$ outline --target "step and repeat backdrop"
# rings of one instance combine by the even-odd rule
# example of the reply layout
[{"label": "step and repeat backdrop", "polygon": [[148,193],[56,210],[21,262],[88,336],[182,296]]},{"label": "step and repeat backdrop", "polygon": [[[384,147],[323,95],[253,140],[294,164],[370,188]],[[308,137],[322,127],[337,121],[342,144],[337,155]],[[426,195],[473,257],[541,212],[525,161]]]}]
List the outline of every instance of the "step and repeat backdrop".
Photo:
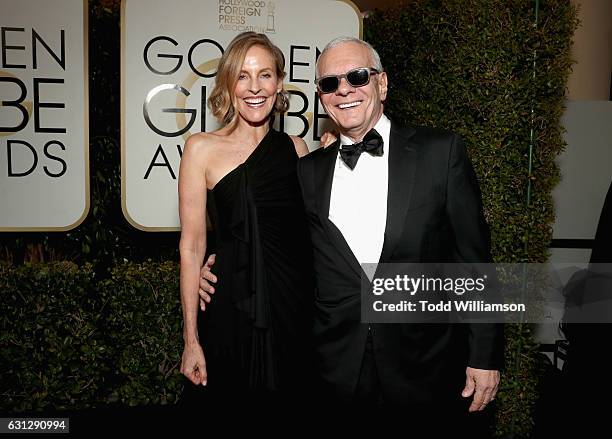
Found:
[{"label": "step and repeat backdrop", "polygon": [[[151,231],[179,230],[177,180],[183,145],[187,137],[194,132],[215,130],[219,127],[205,104],[213,87],[218,61],[228,43],[241,31],[263,32],[283,50],[286,62],[286,86],[290,93],[290,110],[274,121],[277,129],[303,137],[311,149],[316,148],[321,134],[330,127],[330,122],[318,100],[314,83],[316,59],[327,42],[340,35],[362,37],[361,12],[348,0],[123,0],[121,14],[121,48],[121,93],[121,148],[122,206],[125,217],[135,228]],[[63,231],[78,227],[89,211],[88,90],[87,0],[1,0],[0,5],[0,231]],[[557,209],[556,238],[592,239],[609,181],[609,161],[600,158],[608,152],[609,102],[586,104],[569,102],[563,121],[569,146],[559,160],[564,178],[554,192]],[[589,204],[583,209],[574,209],[578,201]]]},{"label": "step and repeat backdrop", "polygon": [[[205,0],[123,0],[121,7],[121,146],[122,207],[125,217],[135,228],[152,231],[179,229],[177,186],[178,169],[185,140],[192,133],[217,129],[218,125],[205,104],[214,84],[217,65],[226,45],[243,30],[264,33],[283,50],[286,62],[286,85],[291,95],[289,112],[274,121],[276,129],[304,137],[312,150],[330,123],[317,98],[314,82],[316,58],[327,42],[340,35],[362,37],[362,20],[359,11],[349,0]],[[0,9],[0,231],[62,231],[76,227],[86,218],[89,208],[87,22],[88,4],[86,0],[2,0]]]}]

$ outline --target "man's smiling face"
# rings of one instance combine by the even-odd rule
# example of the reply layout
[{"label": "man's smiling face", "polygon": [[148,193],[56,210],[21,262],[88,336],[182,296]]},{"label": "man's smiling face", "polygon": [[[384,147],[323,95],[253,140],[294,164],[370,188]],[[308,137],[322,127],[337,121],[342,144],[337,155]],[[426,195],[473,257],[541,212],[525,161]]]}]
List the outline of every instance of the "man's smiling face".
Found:
[{"label": "man's smiling face", "polygon": [[[338,89],[334,92],[324,94],[319,91],[319,98],[326,111],[339,128],[341,133],[356,141],[361,140],[366,133],[376,124],[383,112],[383,102],[386,98],[387,90],[387,80],[386,73],[382,72],[378,74],[372,74],[368,84],[360,87],[352,87],[345,78],[341,79]],[[318,77],[344,74],[353,69],[364,67],[373,67],[370,53],[367,47],[355,42],[346,42],[329,49],[322,55],[318,65]]]}]

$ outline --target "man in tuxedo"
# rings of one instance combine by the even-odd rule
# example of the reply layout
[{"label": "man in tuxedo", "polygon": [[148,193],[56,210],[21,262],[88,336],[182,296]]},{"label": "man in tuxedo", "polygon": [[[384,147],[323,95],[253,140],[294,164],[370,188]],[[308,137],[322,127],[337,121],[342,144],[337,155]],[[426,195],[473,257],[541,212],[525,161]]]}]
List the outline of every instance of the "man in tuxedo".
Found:
[{"label": "man in tuxedo", "polygon": [[463,398],[472,397],[468,411],[482,411],[496,395],[503,355],[503,337],[501,324],[367,324],[361,322],[360,294],[363,263],[446,262],[491,262],[488,228],[484,219],[478,183],[462,142],[457,135],[442,130],[399,126],[384,115],[388,81],[377,53],[368,43],[349,37],[334,40],[325,47],[317,62],[317,84],[320,101],[341,133],[334,144],[315,151],[299,160],[298,171],[313,244],[316,285],[315,344],[320,372],[326,389],[343,401],[415,407],[424,412],[433,407],[460,408]]},{"label": "man in tuxedo", "polygon": [[[408,407],[425,415],[442,411],[447,414],[483,410],[496,396],[503,353],[503,337],[501,324],[369,324],[361,322],[361,263],[447,262],[491,262],[488,228],[484,219],[478,182],[461,140],[456,134],[441,130],[398,126],[384,115],[384,103],[387,93],[387,78],[377,53],[369,44],[358,39],[345,37],[334,40],[325,47],[317,62],[317,86],[321,102],[340,131],[336,142],[304,157],[298,162],[298,172],[313,245],[315,279],[316,283],[314,338],[319,373],[328,399],[369,407]],[[209,269],[214,261],[212,257],[203,268],[200,295],[207,302],[213,289],[207,281],[216,281]]]}]

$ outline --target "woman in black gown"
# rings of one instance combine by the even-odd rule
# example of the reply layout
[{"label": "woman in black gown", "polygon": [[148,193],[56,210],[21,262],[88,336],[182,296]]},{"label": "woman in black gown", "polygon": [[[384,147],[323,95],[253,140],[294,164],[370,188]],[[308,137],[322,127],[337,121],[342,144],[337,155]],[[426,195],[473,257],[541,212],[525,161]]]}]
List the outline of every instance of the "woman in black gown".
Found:
[{"label": "woman in black gown", "polygon": [[[209,105],[214,115],[225,125],[216,132],[194,134],[186,142],[181,162],[179,182],[179,208],[181,223],[180,255],[181,263],[180,285],[184,323],[183,328],[184,344],[181,371],[193,384],[206,386],[206,393],[219,396],[285,392],[286,396],[298,394],[309,380],[311,312],[313,304],[311,249],[296,172],[297,158],[309,151],[302,139],[274,131],[270,126],[271,114],[287,110],[287,94],[283,87],[284,65],[282,53],[265,35],[245,31],[231,42],[220,61],[215,86],[209,99]],[[216,250],[215,272],[218,276],[215,296],[198,320],[199,279],[206,249],[206,217],[208,213],[215,232]]]}]

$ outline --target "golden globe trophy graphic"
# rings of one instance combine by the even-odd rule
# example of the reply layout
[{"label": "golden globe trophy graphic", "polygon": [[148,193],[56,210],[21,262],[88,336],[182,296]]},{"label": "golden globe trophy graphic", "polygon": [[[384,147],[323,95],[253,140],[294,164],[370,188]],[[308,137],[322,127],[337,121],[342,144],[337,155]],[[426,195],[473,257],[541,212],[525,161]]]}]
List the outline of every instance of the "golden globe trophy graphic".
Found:
[{"label": "golden globe trophy graphic", "polygon": [[269,33],[275,33],[275,25],[274,20],[275,4],[272,2],[268,2],[268,10],[267,25],[266,32]]}]

